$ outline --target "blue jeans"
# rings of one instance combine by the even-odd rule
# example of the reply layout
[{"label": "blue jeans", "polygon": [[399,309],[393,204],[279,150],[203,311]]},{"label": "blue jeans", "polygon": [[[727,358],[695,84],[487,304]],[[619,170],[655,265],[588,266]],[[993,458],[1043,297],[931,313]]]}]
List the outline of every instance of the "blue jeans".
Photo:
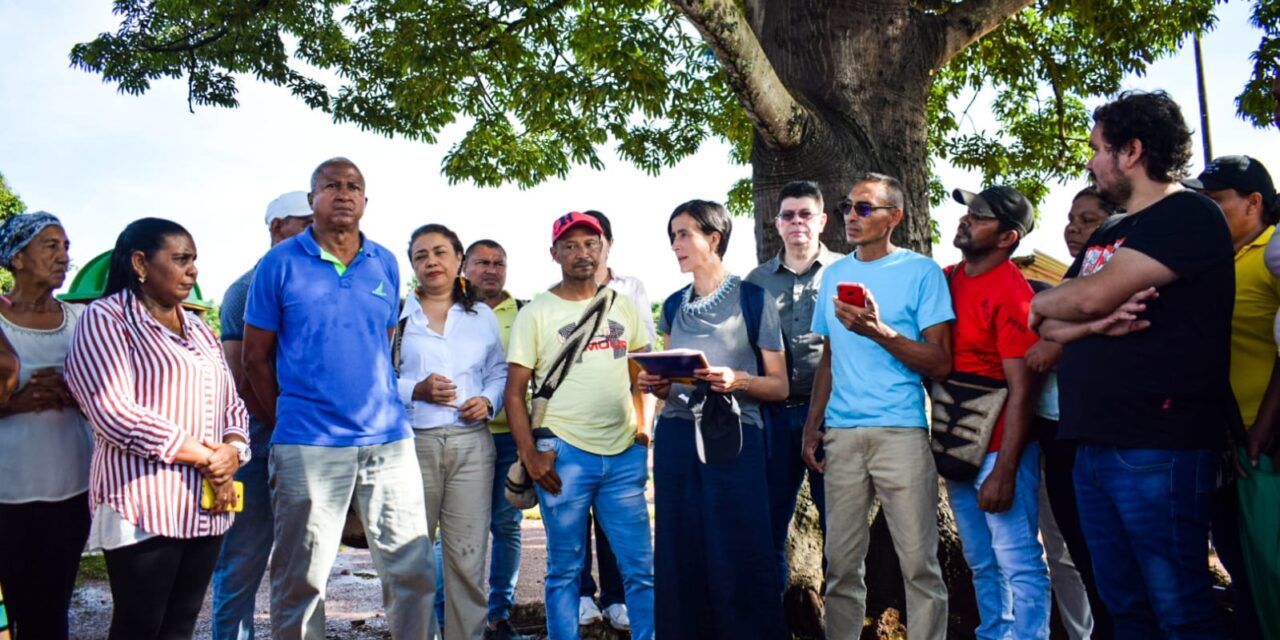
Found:
[{"label": "blue jeans", "polygon": [[212,639],[217,640],[252,640],[254,636],[254,616],[256,593],[266,569],[274,538],[273,531],[274,523],[268,480],[268,456],[255,454],[250,462],[237,471],[234,479],[244,484],[244,511],[236,515],[234,524],[224,537],[219,558],[212,579]]},{"label": "blue jeans", "polygon": [[491,621],[507,619],[514,603],[514,592],[517,584],[521,555],[521,527],[522,513],[507,500],[504,492],[507,472],[517,458],[517,452],[513,437],[508,433],[492,435],[496,451],[490,530],[492,537],[489,578],[488,617]]},{"label": "blue jeans", "polygon": [[588,511],[594,508],[596,516],[612,543],[623,578],[632,636],[636,640],[652,640],[654,636],[654,615],[653,554],[645,489],[648,477],[646,448],[636,445],[617,455],[606,456],[589,453],[556,438],[537,440],[538,451],[555,451],[555,469],[562,482],[561,494],[553,495],[536,485],[547,541],[546,609],[549,640],[571,640],[579,637],[578,610],[580,576],[584,563]]},{"label": "blue jeans", "polygon": [[656,539],[657,621],[661,640],[726,640],[731,639],[776,640],[787,638],[769,524],[763,430],[749,423],[742,426],[743,448],[735,460],[719,463],[702,463],[697,456],[693,421],[664,417],[659,419],[655,434]]},{"label": "blue jeans", "polygon": [[[597,590],[600,592],[599,604],[602,609],[615,604],[625,604],[625,595],[621,575],[617,567],[617,562],[607,537],[594,515],[591,517],[592,525],[588,527],[586,542],[587,551],[584,562],[584,567],[580,580],[579,596],[595,599]],[[593,560],[591,551],[592,541],[592,529],[594,529],[595,553],[599,568],[600,582],[598,587],[592,575]]]},{"label": "blue jeans", "polygon": [[1039,513],[1038,506],[1040,446],[1033,442],[1023,451],[1017,470],[1013,503],[1009,510],[999,513],[986,513],[978,507],[978,493],[983,483],[994,469],[998,453],[988,453],[976,479],[972,481],[946,480],[948,493],[962,543],[964,556],[972,572],[981,621],[975,635],[982,640],[1016,640],[1048,639],[1051,600],[1050,581],[1043,548],[1039,540]]},{"label": "blue jeans", "polygon": [[1081,524],[1091,552],[1099,591],[1114,619],[1116,638],[1221,638],[1227,637],[1216,607],[1206,556],[1212,503],[1219,466],[1219,456],[1210,450],[1127,449],[1083,444],[1078,448],[1074,474]]},{"label": "blue jeans", "polygon": [[[825,484],[822,475],[808,468],[802,459],[803,431],[809,409],[808,401],[785,406],[780,404],[761,406],[761,412],[769,412],[766,468],[770,513],[770,528],[773,539],[774,553],[780,578],[780,592],[785,592],[789,582],[789,571],[786,548],[790,525],[797,504],[797,494],[807,473],[811,495],[818,511],[820,528],[825,537],[826,526],[824,490]],[[820,444],[818,458],[822,457]],[[827,565],[824,556],[823,569]]]},{"label": "blue jeans", "polygon": [[435,622],[438,627],[434,630],[443,637],[443,627],[445,620],[445,582],[443,564],[444,563],[442,545],[441,539],[437,538],[432,547],[436,565],[435,578],[437,589],[433,605],[435,613]]}]

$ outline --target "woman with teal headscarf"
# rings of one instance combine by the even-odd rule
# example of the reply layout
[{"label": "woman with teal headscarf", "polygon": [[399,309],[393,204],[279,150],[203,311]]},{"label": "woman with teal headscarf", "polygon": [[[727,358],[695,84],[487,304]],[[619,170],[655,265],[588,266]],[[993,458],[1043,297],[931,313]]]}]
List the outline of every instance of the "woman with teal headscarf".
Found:
[{"label": "woman with teal headscarf", "polygon": [[88,482],[92,441],[89,429],[63,379],[63,364],[82,306],[60,302],[51,294],[63,284],[68,268],[68,240],[59,219],[44,211],[13,216],[0,225],[0,263],[13,274],[14,286],[7,296],[0,296],[0,329],[14,348],[20,367],[18,391],[0,405],[0,523],[0,584],[4,585],[9,617],[17,637],[64,639],[68,637],[67,615],[80,556],[89,532]]}]

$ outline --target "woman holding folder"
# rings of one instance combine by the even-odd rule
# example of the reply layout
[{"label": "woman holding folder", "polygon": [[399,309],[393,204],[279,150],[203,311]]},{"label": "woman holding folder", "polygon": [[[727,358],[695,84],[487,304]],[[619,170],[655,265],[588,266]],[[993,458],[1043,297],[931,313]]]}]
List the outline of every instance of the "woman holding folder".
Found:
[{"label": "woman holding folder", "polygon": [[693,284],[673,294],[664,305],[659,327],[668,348],[700,349],[709,365],[691,371],[694,384],[680,383],[652,373],[641,373],[638,383],[666,403],[655,430],[654,472],[656,493],[655,570],[656,635],[667,640],[714,638],[786,638],[770,533],[765,470],[764,426],[759,403],[786,399],[788,392],[782,337],[776,308],[766,299],[762,289],[728,273],[722,261],[733,223],[722,205],[714,202],[695,200],[677,206],[668,221],[668,234],[681,272],[693,274]]}]

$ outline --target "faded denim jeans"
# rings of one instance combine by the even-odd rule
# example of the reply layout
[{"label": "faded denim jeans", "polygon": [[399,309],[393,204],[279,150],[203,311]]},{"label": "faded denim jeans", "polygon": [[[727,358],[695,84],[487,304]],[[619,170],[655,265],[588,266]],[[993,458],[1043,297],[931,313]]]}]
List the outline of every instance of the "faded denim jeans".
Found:
[{"label": "faded denim jeans", "polygon": [[555,469],[562,482],[561,494],[553,495],[536,485],[547,541],[546,611],[549,640],[571,640],[579,638],[578,606],[579,602],[579,580],[587,550],[585,544],[589,509],[594,507],[596,516],[612,543],[623,579],[633,640],[652,640],[654,635],[653,551],[645,489],[648,477],[646,448],[635,444],[622,453],[610,456],[592,454],[556,438],[537,440],[538,451],[556,451]]},{"label": "faded denim jeans", "polygon": [[1040,446],[1033,442],[1025,448],[1019,461],[1012,506],[1006,511],[998,513],[983,512],[978,505],[978,493],[983,483],[993,470],[998,454],[988,453],[976,479],[972,481],[947,480],[946,484],[966,560],[972,572],[981,621],[976,633],[980,640],[1048,640],[1051,601],[1050,578],[1039,536],[1039,518]]},{"label": "faded denim jeans", "polygon": [[1211,509],[1220,463],[1219,454],[1206,450],[1135,449],[1080,445],[1074,472],[1081,522],[1093,559],[1099,592],[1114,618],[1116,638],[1177,638],[1181,640],[1226,638],[1226,631],[1216,607],[1207,559]]}]

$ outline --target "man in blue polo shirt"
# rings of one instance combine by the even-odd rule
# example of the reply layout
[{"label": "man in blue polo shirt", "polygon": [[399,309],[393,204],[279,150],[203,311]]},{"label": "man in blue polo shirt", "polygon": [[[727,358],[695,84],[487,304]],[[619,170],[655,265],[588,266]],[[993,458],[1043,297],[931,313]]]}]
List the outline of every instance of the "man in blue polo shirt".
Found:
[{"label": "man in blue polo shirt", "polygon": [[[947,625],[947,594],[937,557],[938,477],[929,442],[922,377],[943,378],[951,372],[951,321],[955,318],[943,272],[933,261],[910,250],[894,246],[889,237],[904,216],[904,196],[899,179],[871,173],[859,181],[839,208],[845,219],[846,236],[856,252],[830,265],[824,274],[812,320],[812,331],[824,337],[824,349],[815,374],[802,452],[805,463],[824,476],[827,531],[826,635],[830,638],[856,638],[862,633],[865,610],[864,561],[871,535],[867,517],[874,497],[882,503],[904,578],[909,638],[943,639]],[[865,292],[861,306],[836,299],[839,283],[860,284]],[[820,460],[815,457],[820,442],[826,455]]]},{"label": "man in blue polo shirt", "polygon": [[388,623],[394,639],[425,638],[431,625],[435,570],[427,528],[420,474],[408,420],[396,393],[389,338],[398,318],[399,271],[394,255],[358,231],[366,202],[364,177],[348,159],[336,158],[324,162],[313,172],[309,199],[315,216],[312,228],[275,246],[260,262],[246,308],[243,353],[246,375],[272,429],[271,472],[276,548],[271,560],[271,609],[273,638],[323,640],[325,584],[338,550],[339,538],[353,494],[383,587]]}]

